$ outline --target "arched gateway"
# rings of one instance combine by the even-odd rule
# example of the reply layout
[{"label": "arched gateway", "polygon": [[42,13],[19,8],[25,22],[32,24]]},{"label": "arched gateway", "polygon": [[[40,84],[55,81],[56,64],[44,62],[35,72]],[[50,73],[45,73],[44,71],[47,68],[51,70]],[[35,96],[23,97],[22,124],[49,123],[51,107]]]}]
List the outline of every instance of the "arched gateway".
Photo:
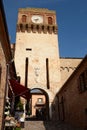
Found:
[{"label": "arched gateway", "polygon": [[30,102],[31,108],[31,115],[36,117],[37,119],[48,120],[49,118],[49,97],[47,93],[47,92],[40,88],[33,88],[35,89],[31,89],[30,94],[31,92],[31,98]]},{"label": "arched gateway", "polygon": [[43,120],[50,120],[54,117],[52,117],[53,112],[52,114],[53,105],[53,101],[55,97],[55,96],[51,91],[47,91],[43,89],[39,88],[34,88],[30,90],[31,97],[28,103],[27,105],[26,103],[26,107],[27,113],[29,110],[30,114],[30,118],[33,119],[31,118],[35,119],[40,120],[38,119]]},{"label": "arched gateway", "polygon": [[[36,115],[35,114],[38,110],[36,112],[36,109],[38,109],[40,105],[41,104],[34,104],[35,101],[35,99],[33,100],[36,94],[37,96],[37,101],[38,103],[42,101],[42,99],[38,97],[42,94],[45,98],[45,101],[44,98],[43,98],[45,105],[44,104],[44,109],[46,109],[46,117],[44,118],[53,119],[54,107],[52,107],[52,105],[54,101],[55,96],[59,89],[60,83],[60,62],[59,57],[58,38],[57,28],[56,17],[56,12],[52,10],[37,8],[21,8],[18,13],[17,30],[16,35],[15,54],[15,62],[16,70],[19,77],[20,75],[20,83],[24,85],[26,87],[30,89],[32,97],[31,99],[31,103],[35,105],[33,107],[31,110],[32,111],[32,115]],[[35,92],[34,94],[34,90],[36,90]]]}]

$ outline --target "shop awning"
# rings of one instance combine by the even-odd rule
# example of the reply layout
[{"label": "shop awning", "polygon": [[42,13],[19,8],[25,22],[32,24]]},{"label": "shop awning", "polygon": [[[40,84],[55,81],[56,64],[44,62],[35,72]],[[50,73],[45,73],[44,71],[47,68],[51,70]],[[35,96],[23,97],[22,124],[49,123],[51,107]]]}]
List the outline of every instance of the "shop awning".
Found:
[{"label": "shop awning", "polygon": [[13,79],[9,79],[12,90],[14,92],[15,96],[20,96],[28,100],[29,100],[31,96],[30,94],[30,90],[31,89],[27,88],[19,83],[15,80]]}]

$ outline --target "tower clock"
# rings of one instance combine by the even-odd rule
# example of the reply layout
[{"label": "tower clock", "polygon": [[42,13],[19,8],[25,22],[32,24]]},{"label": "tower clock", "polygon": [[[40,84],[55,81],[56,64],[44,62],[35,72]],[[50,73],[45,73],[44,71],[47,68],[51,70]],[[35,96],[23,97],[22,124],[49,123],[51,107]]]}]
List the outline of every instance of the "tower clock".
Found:
[{"label": "tower clock", "polygon": [[34,23],[38,24],[43,23],[43,16],[39,15],[32,15],[31,19],[33,23]]}]

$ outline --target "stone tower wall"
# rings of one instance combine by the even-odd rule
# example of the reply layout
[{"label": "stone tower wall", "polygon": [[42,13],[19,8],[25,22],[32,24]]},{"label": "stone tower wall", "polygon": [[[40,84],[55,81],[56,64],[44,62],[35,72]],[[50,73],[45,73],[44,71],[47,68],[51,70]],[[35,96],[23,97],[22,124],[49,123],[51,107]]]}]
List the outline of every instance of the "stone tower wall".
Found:
[{"label": "stone tower wall", "polygon": [[60,64],[61,78],[61,86],[63,86],[63,85],[67,80],[70,76],[75,70],[82,60],[82,58],[61,58],[60,60]]}]

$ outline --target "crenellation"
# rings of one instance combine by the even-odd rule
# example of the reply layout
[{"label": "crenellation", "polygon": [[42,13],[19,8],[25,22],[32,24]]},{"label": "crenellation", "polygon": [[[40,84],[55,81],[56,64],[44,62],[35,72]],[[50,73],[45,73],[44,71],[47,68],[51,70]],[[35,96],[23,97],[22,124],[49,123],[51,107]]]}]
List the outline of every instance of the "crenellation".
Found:
[{"label": "crenellation", "polygon": [[37,30],[36,25],[32,25],[32,28],[31,29],[33,33],[36,33]]},{"label": "crenellation", "polygon": [[43,33],[45,33],[46,35],[47,31],[47,26],[45,26],[47,25],[43,26]]},{"label": "crenellation", "polygon": [[26,29],[29,34],[31,31],[31,24],[27,24],[27,28]]},{"label": "crenellation", "polygon": [[41,33],[42,31],[42,26],[40,25],[38,25],[37,29],[38,33]]},{"label": "crenellation", "polygon": [[57,26],[54,26],[53,28],[54,34],[57,34],[58,30]]},{"label": "crenellation", "polygon": [[48,26],[48,30],[49,34],[52,34],[53,31],[52,26]]},{"label": "crenellation", "polygon": [[17,24],[17,32],[21,32],[19,31],[23,32],[27,31],[29,34],[32,30],[33,33],[39,32],[37,33],[47,33],[48,32],[50,34],[55,33],[53,34],[57,34],[57,29],[58,31],[57,26],[46,25],[40,24],[27,24],[19,23],[21,24]]},{"label": "crenellation", "polygon": [[20,26],[21,25],[17,24],[16,31],[19,32],[20,32]]}]

